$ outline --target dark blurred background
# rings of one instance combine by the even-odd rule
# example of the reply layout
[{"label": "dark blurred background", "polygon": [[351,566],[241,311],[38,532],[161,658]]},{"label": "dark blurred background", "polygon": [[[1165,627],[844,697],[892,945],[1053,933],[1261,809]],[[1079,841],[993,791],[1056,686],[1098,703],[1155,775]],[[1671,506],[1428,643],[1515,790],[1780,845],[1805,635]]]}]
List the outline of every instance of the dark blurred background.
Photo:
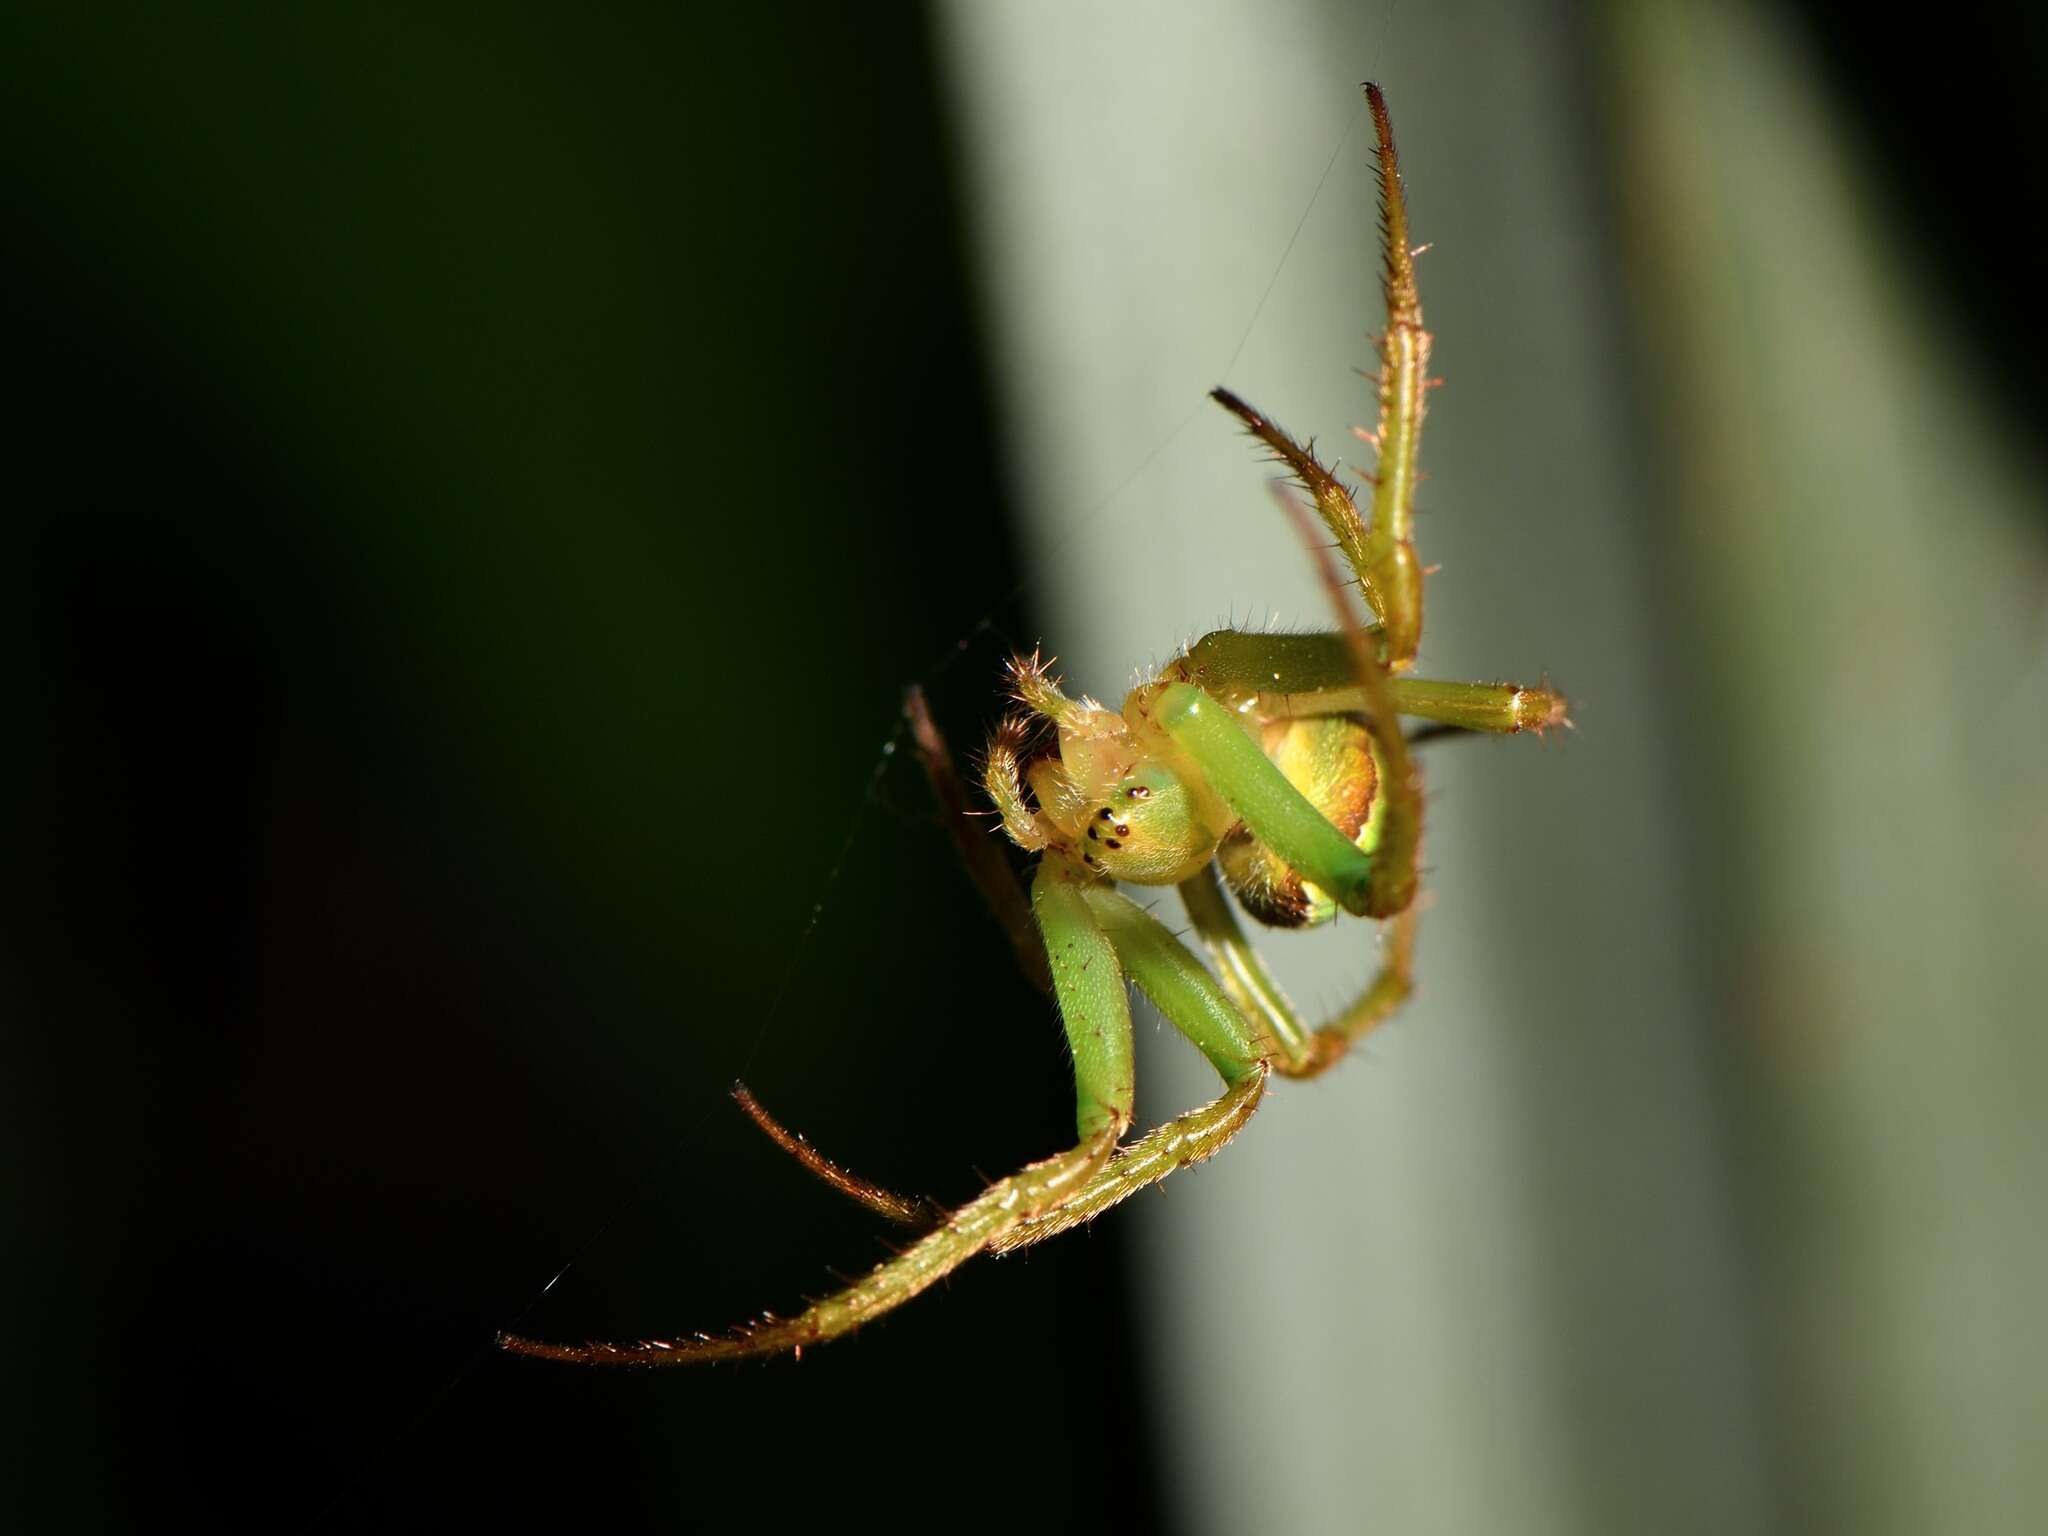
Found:
[{"label": "dark blurred background", "polygon": [[[890,1513],[921,1523],[1139,1530],[1188,1519],[1179,1456],[1164,1428],[1121,1221],[963,1276],[865,1335],[792,1364],[658,1374],[582,1373],[497,1358],[497,1328],[575,1339],[714,1327],[817,1291],[880,1256],[885,1233],[789,1167],[725,1102],[731,1078],[878,1180],[957,1199],[1071,1134],[1071,1086],[1055,1026],[969,895],[895,729],[901,686],[921,678],[958,745],[979,743],[1004,645],[1039,638],[1045,581],[1029,579],[969,223],[957,33],[921,9],[280,7],[251,13],[17,4],[0,23],[0,222],[12,418],[6,951],[19,1415],[10,1499],[32,1529],[126,1528],[186,1510],[228,1529],[663,1528]],[[2041,167],[2029,96],[2048,53],[2031,17],[1888,31],[1813,3],[1768,13],[1804,45],[1813,102],[1873,164],[1924,325],[1953,333],[1981,428],[2039,472]],[[1596,239],[1633,276],[1657,270],[1633,239],[1632,22],[1564,5],[1544,20],[1571,58],[1580,150],[1612,189]],[[1852,1476],[1805,1467],[1796,1419],[1760,1431],[1770,1524],[1870,1530]],[[1765,728],[1764,707],[1714,681],[1714,638],[1674,634],[1661,681],[1723,700],[1723,729]],[[1993,771],[2018,867],[2048,849],[2035,757]],[[1671,315],[1649,282],[1616,344],[1637,380],[1672,377]],[[1709,905],[1744,906],[1755,869],[1708,824],[1684,834]],[[1673,592],[1698,576],[1678,514],[1644,512],[1639,530]],[[1647,485],[1683,456],[1659,385],[1635,402]],[[1775,1204],[1747,1230],[1738,1267],[1769,1314],[1772,1223],[1828,1219]],[[2033,566],[2034,681],[2011,692],[2016,753],[2039,747],[2040,564]],[[2006,1276],[2040,1267],[2039,1213],[2002,1204]],[[1935,682],[1860,679],[1911,730]],[[1992,952],[2008,954],[2034,912],[1999,884]],[[1727,1183],[1738,1203],[1771,1183],[1731,1132]],[[2040,561],[2041,500],[2025,496],[2007,533]],[[1458,113],[1458,77],[1397,83]],[[1991,1059],[2021,1116],[2041,1083]],[[2003,1485],[1982,1529],[2005,1529],[2025,1481]],[[1784,1084],[1731,1087],[1736,1124]],[[1222,115],[1297,83],[1254,79]],[[2012,1020],[2040,1017],[2039,993],[2004,992]],[[1724,1087],[1745,1069],[1726,1040],[1711,1052]],[[1627,1528],[1595,1497],[1577,1528]]]}]

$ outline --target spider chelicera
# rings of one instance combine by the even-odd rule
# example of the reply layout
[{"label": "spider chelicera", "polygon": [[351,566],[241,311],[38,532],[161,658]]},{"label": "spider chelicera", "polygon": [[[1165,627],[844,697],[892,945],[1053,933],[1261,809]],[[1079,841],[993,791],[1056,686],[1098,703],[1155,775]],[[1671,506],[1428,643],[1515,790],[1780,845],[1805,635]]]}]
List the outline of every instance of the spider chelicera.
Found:
[{"label": "spider chelicera", "polygon": [[[1422,792],[1402,716],[1463,732],[1540,732],[1566,721],[1564,697],[1545,686],[1427,681],[1410,676],[1421,633],[1423,576],[1411,538],[1419,440],[1431,377],[1396,149],[1382,92],[1364,87],[1377,138],[1387,319],[1379,350],[1377,430],[1354,429],[1376,451],[1367,509],[1315,453],[1227,389],[1212,394],[1288,471],[1328,531],[1377,622],[1362,626],[1335,565],[1291,491],[1280,497],[1299,522],[1339,619],[1336,631],[1316,635],[1213,631],[1130,692],[1119,711],[1064,695],[1038,654],[1009,663],[1016,710],[992,735],[981,780],[1010,840],[1038,859],[1027,894],[966,803],[947,751],[915,691],[908,706],[914,739],[971,874],[1013,942],[1025,972],[1056,1000],[1075,1067],[1078,1136],[1073,1148],[1025,1167],[954,1210],[890,1193],[835,1164],[773,1119],[742,1086],[734,1095],[760,1128],[831,1186],[923,1235],[857,1282],[785,1319],[764,1316],[727,1334],[566,1346],[501,1334],[500,1345],[518,1353],[574,1362],[658,1366],[790,1353],[839,1337],[904,1303],[979,1253],[1013,1251],[1087,1222],[1130,1195],[1221,1149],[1253,1115],[1270,1074],[1315,1077],[1404,1002],[1412,990]],[[1315,1028],[1297,1018],[1233,914],[1223,888],[1256,920],[1282,929],[1320,924],[1341,911],[1385,922],[1381,967],[1352,1003]],[[1127,1144],[1134,1099],[1130,982],[1207,1057],[1224,1082],[1221,1096]],[[1213,972],[1163,924],[1116,886],[1177,886]]]}]

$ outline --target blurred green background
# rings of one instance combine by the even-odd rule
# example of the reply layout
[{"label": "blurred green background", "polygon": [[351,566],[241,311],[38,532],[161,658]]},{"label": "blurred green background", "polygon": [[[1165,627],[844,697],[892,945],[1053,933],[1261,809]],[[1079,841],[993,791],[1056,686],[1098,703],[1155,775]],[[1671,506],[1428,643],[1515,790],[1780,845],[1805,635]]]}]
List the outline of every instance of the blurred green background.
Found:
[{"label": "blurred green background", "polygon": [[[892,1514],[910,1524],[1204,1529],[2029,1531],[2048,1502],[2044,1091],[2048,1091],[2048,522],[2040,493],[2038,22],[2016,16],[1890,33],[1819,4],[1018,6],[954,2],[921,11],[297,7],[254,13],[18,4],[0,22],[0,231],[13,379],[9,680],[24,709],[5,758],[19,1418],[9,1500],[35,1528],[125,1528],[185,1509],[230,1529],[665,1528]],[[871,1263],[882,1237],[759,1141],[723,1099],[732,1076],[864,1172],[954,1200],[1069,1134],[1072,1096],[1055,1026],[973,904],[893,732],[900,687],[922,679],[961,746],[987,729],[1003,647],[1044,638],[1097,693],[1229,614],[1320,622],[1255,460],[1200,395],[1221,379],[1331,444],[1360,416],[1375,263],[1358,79],[1391,93],[1444,375],[1426,447],[1431,672],[1552,675],[1580,701],[1569,739],[1447,746],[1434,760],[1422,1000],[1359,1065],[1275,1101],[1226,1159],[1080,1237],[965,1271],[943,1291],[802,1364],[677,1375],[578,1374],[496,1359],[493,1330],[604,1337],[718,1326]],[[1303,1003],[1334,998],[1371,960],[1348,927],[1282,954]],[[1203,1090],[1172,1041],[1145,1056],[1141,1111],[1159,1119]]]}]

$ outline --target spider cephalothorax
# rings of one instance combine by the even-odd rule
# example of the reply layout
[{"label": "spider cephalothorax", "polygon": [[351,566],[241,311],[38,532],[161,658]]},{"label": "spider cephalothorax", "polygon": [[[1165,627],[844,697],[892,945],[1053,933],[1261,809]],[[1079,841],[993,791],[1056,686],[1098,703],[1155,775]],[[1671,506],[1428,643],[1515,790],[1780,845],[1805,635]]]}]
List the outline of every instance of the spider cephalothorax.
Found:
[{"label": "spider cephalothorax", "polygon": [[1157,682],[1134,689],[1120,711],[1063,695],[1039,655],[1012,659],[1013,694],[1028,712],[1006,720],[991,739],[983,778],[1011,839],[1030,852],[1054,852],[1105,878],[1151,885],[1178,883],[1208,863],[1237,818],[1212,791],[1198,769],[1156,720]]},{"label": "spider cephalothorax", "polygon": [[[1378,138],[1387,324],[1378,346],[1377,429],[1357,431],[1377,456],[1368,507],[1313,452],[1233,393],[1212,394],[1293,475],[1350,570],[1347,583],[1319,541],[1307,538],[1339,622],[1334,633],[1274,635],[1223,629],[1205,636],[1129,693],[1119,710],[1065,696],[1037,653],[1010,664],[1015,712],[992,735],[981,780],[1010,840],[1036,859],[1027,895],[966,807],[949,755],[913,691],[910,724],[974,881],[1009,932],[1024,973],[1056,1000],[1076,1070],[1078,1139],[1072,1148],[1022,1169],[953,1211],[888,1193],[829,1161],[736,1089],[746,1113],[813,1172],[878,1213],[927,1231],[896,1257],[792,1319],[764,1319],[723,1336],[565,1347],[505,1336],[506,1348],[556,1359],[642,1366],[776,1354],[831,1339],[906,1301],[979,1252],[1007,1252],[1061,1232],[1222,1147],[1252,1115],[1270,1073],[1316,1076],[1406,1000],[1411,989],[1422,793],[1403,716],[1452,730],[1512,733],[1564,723],[1564,699],[1546,686],[1428,681],[1409,676],[1421,637],[1423,575],[1413,544],[1413,506],[1429,356],[1390,124],[1380,92],[1365,87]],[[1313,1028],[1299,1019],[1239,926],[1224,889],[1263,924],[1297,928],[1347,913],[1385,921],[1380,968],[1353,1001]],[[1225,1085],[1218,1098],[1127,1144],[1134,1096],[1128,984],[1134,984],[1213,1064]],[[1116,890],[1116,883],[1176,887],[1212,970],[1149,911]],[[1375,615],[1369,628],[1352,615],[1354,588]],[[1312,534],[1291,494],[1282,500]]]},{"label": "spider cephalothorax", "polygon": [[[1248,825],[1172,729],[1162,724],[1162,711],[1212,699],[1188,682],[1186,656],[1130,692],[1120,712],[1064,695],[1037,654],[1010,662],[1015,696],[1029,713],[1006,720],[991,739],[984,780],[1010,838],[1029,852],[1054,852],[1076,859],[1093,875],[1140,885],[1178,885],[1215,860],[1225,881],[1248,912],[1271,927],[1300,927],[1327,921],[1338,903]],[[1369,729],[1346,715],[1263,718],[1248,698],[1237,707],[1246,734],[1292,789],[1369,858],[1381,828],[1378,760]],[[1025,745],[1042,736],[1046,726],[1056,735],[1052,748],[1032,754]]]}]

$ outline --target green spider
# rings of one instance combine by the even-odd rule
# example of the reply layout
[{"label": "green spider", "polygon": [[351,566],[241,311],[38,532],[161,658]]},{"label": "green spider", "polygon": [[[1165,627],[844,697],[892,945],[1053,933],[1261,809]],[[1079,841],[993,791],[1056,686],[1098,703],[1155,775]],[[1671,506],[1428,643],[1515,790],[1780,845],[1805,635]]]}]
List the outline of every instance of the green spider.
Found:
[{"label": "green spider", "polygon": [[[1378,622],[1362,628],[1334,565],[1291,493],[1281,497],[1301,525],[1339,619],[1331,634],[1209,633],[1128,695],[1120,711],[1064,695],[1037,654],[1010,662],[1016,712],[992,734],[982,779],[1009,839],[1038,859],[1027,899],[1006,859],[973,819],[945,746],[914,690],[908,706],[915,741],[971,875],[1010,936],[1025,971],[1056,1000],[1075,1067],[1078,1139],[1071,1149],[1025,1167],[953,1211],[888,1192],[835,1164],[774,1120],[741,1086],[734,1097],[762,1130],[826,1182],[890,1219],[929,1230],[861,1280],[784,1320],[768,1316],[725,1335],[569,1346],[501,1334],[504,1349],[564,1361],[644,1366],[711,1362],[792,1352],[839,1337],[911,1299],[980,1252],[1007,1253],[1070,1229],[1227,1144],[1256,1110],[1270,1074],[1318,1076],[1411,994],[1422,791],[1400,716],[1452,730],[1511,733],[1566,724],[1564,697],[1545,686],[1432,682],[1409,677],[1422,629],[1422,582],[1411,533],[1431,339],[1423,326],[1400,175],[1384,96],[1371,83],[1364,87],[1377,134],[1387,325],[1378,347],[1378,431],[1356,433],[1377,450],[1369,518],[1315,453],[1226,389],[1212,395],[1288,468],[1330,533]],[[1382,967],[1352,1003],[1314,1029],[1294,1014],[1224,898],[1223,887],[1265,925],[1302,928],[1345,912],[1386,922]],[[1135,1096],[1129,982],[1207,1057],[1224,1081],[1221,1096],[1126,1145]],[[1177,886],[1213,972],[1158,920],[1115,886]]]}]

